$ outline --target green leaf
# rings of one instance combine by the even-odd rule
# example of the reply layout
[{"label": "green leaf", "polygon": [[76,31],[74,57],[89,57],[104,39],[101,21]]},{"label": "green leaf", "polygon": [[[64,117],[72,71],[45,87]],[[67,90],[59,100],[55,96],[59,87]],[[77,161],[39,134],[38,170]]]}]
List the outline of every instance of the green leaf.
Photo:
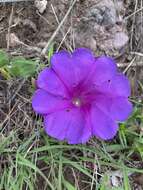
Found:
[{"label": "green leaf", "polygon": [[4,68],[0,68],[0,72],[3,77],[8,80],[8,79],[12,78],[11,77],[8,70],[7,69],[3,67]]},{"label": "green leaf", "polygon": [[52,44],[49,49],[48,52],[48,62],[50,65],[50,60],[54,52],[54,44]]},{"label": "green leaf", "polygon": [[9,64],[9,59],[7,53],[2,50],[0,50],[0,67],[2,67]]},{"label": "green leaf", "polygon": [[10,73],[14,76],[19,77],[24,77],[24,78],[26,77],[33,76],[33,75],[36,71],[36,62],[35,62],[31,60],[27,60],[21,57],[16,57],[18,58],[14,58],[11,63],[11,67],[9,69]]},{"label": "green leaf", "polygon": [[38,167],[29,160],[28,160],[21,155],[22,154],[17,153],[16,160],[17,158],[17,162],[18,164],[32,169],[42,177],[44,177],[42,178],[46,181],[49,186],[51,190],[55,190],[55,189],[52,184],[49,180],[42,172]]},{"label": "green leaf", "polygon": [[131,189],[128,176],[127,173],[127,171],[124,167],[123,165],[124,170],[123,168],[123,177],[124,181],[123,179],[124,183],[124,190],[131,190]]},{"label": "green leaf", "polygon": [[76,190],[76,189],[73,185],[63,178],[63,183],[66,189],[69,190]]}]

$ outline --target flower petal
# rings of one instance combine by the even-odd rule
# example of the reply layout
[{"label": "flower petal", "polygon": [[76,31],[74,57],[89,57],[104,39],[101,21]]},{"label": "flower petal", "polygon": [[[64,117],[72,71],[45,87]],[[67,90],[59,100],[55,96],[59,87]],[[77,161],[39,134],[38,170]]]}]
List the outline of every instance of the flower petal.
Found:
[{"label": "flower petal", "polygon": [[113,77],[114,76],[115,76],[117,69],[117,67],[114,60],[113,59],[108,57],[103,56],[98,58],[97,58],[95,62],[95,65],[93,73],[94,83],[96,84],[100,84],[105,81],[111,80]]},{"label": "flower petal", "polygon": [[83,48],[79,48],[75,50],[72,54],[72,60],[74,61],[72,61],[76,66],[76,68],[75,73],[76,73],[78,78],[77,82],[79,82],[83,83],[89,74],[92,70],[95,62],[95,58],[93,54],[89,49]]},{"label": "flower petal", "polygon": [[108,115],[102,110],[94,104],[91,109],[91,115],[92,129],[92,133],[96,136],[104,140],[108,140],[113,138],[116,135],[118,128],[117,122],[116,124],[109,115]]},{"label": "flower petal", "polygon": [[57,96],[54,96],[50,94],[46,91],[41,89],[38,89],[34,94],[32,100],[32,106],[35,111],[36,112],[40,114],[46,114],[51,113],[55,111],[60,110],[67,108],[69,108],[71,106],[68,100],[62,98]]},{"label": "flower petal", "polygon": [[112,95],[124,96],[126,97],[130,96],[131,92],[130,85],[128,78],[124,75],[120,73],[121,74],[117,74],[113,79],[114,80],[111,80],[110,88],[110,92],[112,92]]},{"label": "flower petal", "polygon": [[124,121],[128,118],[131,113],[133,108],[131,103],[127,100],[129,99],[124,98],[120,97],[122,98],[113,98],[111,102],[110,109],[111,117],[114,117],[115,120],[120,121]]},{"label": "flower petal", "polygon": [[80,64],[82,66],[90,66],[88,67],[92,68],[92,64],[94,64],[95,60],[95,58],[93,54],[89,49],[85,48],[77,48],[72,54],[72,59],[77,63],[75,64]]},{"label": "flower petal", "polygon": [[132,111],[132,105],[128,100],[127,98],[123,97],[109,97],[106,95],[97,95],[96,98],[96,102],[95,104],[108,115],[110,115],[110,116],[113,120],[120,121],[124,121],[128,118]]},{"label": "flower petal", "polygon": [[91,70],[92,68],[92,64],[94,64],[95,60],[95,59],[91,52],[88,50],[84,48],[80,48],[76,50],[71,54],[70,54],[64,51],[60,51],[60,52],[53,55],[51,59],[51,61],[52,67],[57,74],[70,90],[75,86],[82,82]]},{"label": "flower petal", "polygon": [[59,95],[65,97],[67,96],[67,93],[63,83],[60,80],[53,70],[48,68],[46,68],[41,72],[40,73],[37,80],[37,84],[39,88],[46,90],[46,91],[55,95]]},{"label": "flower petal", "polygon": [[88,126],[84,116],[78,109],[71,109],[67,110],[64,110],[53,113],[48,115],[44,117],[45,129],[48,135],[49,135],[57,139],[62,140],[66,139],[67,140],[69,144],[73,144],[84,143],[89,139],[91,135],[91,131],[89,126]]},{"label": "flower petal", "polygon": [[74,70],[71,58],[71,56],[68,52],[64,51],[59,51],[59,52],[54,54],[51,58],[51,62],[52,68],[63,83],[66,87],[69,91],[70,90],[70,86],[71,86],[73,82],[74,84],[75,73],[74,75]]},{"label": "flower petal", "polygon": [[130,96],[131,92],[129,81],[127,78],[127,77],[120,73],[119,73],[115,75],[111,80],[104,82],[99,85],[95,86],[96,90],[103,93],[107,93],[105,94],[111,97],[126,97]]}]

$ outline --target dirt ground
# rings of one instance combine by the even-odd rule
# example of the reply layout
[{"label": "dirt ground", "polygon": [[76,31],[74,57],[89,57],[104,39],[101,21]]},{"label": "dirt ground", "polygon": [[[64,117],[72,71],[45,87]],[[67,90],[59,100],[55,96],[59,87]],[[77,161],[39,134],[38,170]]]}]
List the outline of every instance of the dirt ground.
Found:
[{"label": "dirt ground", "polygon": [[[39,59],[42,51],[46,45],[51,39],[56,30],[56,34],[49,45],[54,44],[54,50],[63,49],[73,50],[76,47],[87,47],[92,49],[96,56],[104,54],[111,56],[116,59],[119,69],[123,70],[130,65],[126,72],[130,79],[132,87],[132,96],[140,96],[140,88],[138,81],[143,81],[143,71],[142,67],[143,63],[143,24],[142,17],[143,11],[141,8],[142,4],[141,1],[127,0],[120,0],[116,1],[110,0],[77,0],[72,8],[72,1],[68,0],[48,0],[46,5],[41,12],[41,8],[33,1],[27,1],[15,3],[0,3],[0,48],[6,49],[8,53],[14,56],[21,55],[25,57],[35,58]],[[64,21],[59,30],[57,30],[58,26],[64,20]],[[71,7],[71,10],[65,19],[64,18]]]},{"label": "dirt ground", "polygon": [[[61,49],[66,49],[71,50],[77,47],[87,47],[92,49],[96,56],[104,54],[114,57],[119,65],[119,69],[123,70],[130,66],[127,72],[126,72],[130,79],[132,87],[132,95],[138,98],[142,98],[140,86],[138,81],[143,81],[143,22],[142,18],[143,12],[141,1],[129,0],[77,0],[58,31],[57,29],[71,6],[72,2],[71,0],[48,0],[47,2],[46,9],[42,12],[38,9],[33,1],[28,1],[16,3],[0,3],[0,48],[6,49],[9,54],[14,56],[23,55],[24,57],[41,59],[41,53],[44,48],[55,32],[57,30],[56,34],[51,42],[54,46],[54,50]],[[10,81],[6,81],[0,74],[0,122],[7,126],[7,133],[10,132],[11,126],[21,126],[19,132],[19,137],[22,138],[29,135],[33,129],[33,124],[34,120],[30,119],[34,117],[31,107],[30,99],[32,95],[32,91],[30,82],[23,79],[14,79]],[[23,126],[27,126],[25,130],[23,132]],[[44,64],[45,59],[42,60]]]},{"label": "dirt ground", "polygon": [[[128,54],[130,50],[137,52],[141,50],[142,43],[141,42],[142,36],[141,11],[134,14],[134,1],[128,1],[118,0],[120,1],[104,0],[101,1],[97,0],[77,0],[69,15],[66,18],[63,24],[52,42],[56,43],[57,48],[61,42],[60,47],[65,48],[83,47],[87,47],[93,49],[96,55],[105,54],[112,56],[116,58],[121,58],[122,62],[130,60],[126,54]],[[51,37],[54,32],[57,28],[59,24],[63,19],[71,4],[70,0],[48,0],[46,8],[43,13],[40,13],[32,1],[28,2],[0,4],[0,47],[3,48],[11,47],[10,50],[15,50],[18,54],[18,50],[19,51],[23,52],[27,45],[33,47],[38,47],[33,50],[38,52],[42,49]],[[11,33],[17,37],[22,43],[14,43],[7,44]],[[137,7],[140,8],[140,3],[138,3]],[[32,52],[26,52],[29,54]]]},{"label": "dirt ground", "polygon": [[[16,3],[0,3],[0,48],[5,48],[13,55],[22,55],[25,57],[40,57],[41,52],[52,37],[56,30],[56,34],[52,40],[51,44],[54,44],[55,49],[65,49],[71,50],[76,47],[86,47],[90,48],[94,51],[96,56],[104,54],[114,57],[117,61],[120,67],[126,67],[133,59],[133,62],[130,67],[134,78],[138,77],[141,81],[142,72],[140,68],[142,66],[143,40],[143,32],[141,1],[135,2],[137,1],[120,0],[116,1],[110,0],[77,0],[65,20],[65,15],[72,6],[70,0],[48,0],[45,8],[41,14],[39,6],[38,9],[33,1],[28,1]],[[58,26],[64,19],[64,21],[59,30],[57,30]],[[135,76],[137,72],[139,76]]]}]

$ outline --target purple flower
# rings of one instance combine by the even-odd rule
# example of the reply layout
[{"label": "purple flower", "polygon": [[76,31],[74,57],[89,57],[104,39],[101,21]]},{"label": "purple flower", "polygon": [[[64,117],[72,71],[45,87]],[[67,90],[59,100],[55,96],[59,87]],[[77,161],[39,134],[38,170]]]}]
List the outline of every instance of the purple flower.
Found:
[{"label": "purple flower", "polygon": [[32,100],[32,106],[36,113],[41,114],[44,118],[44,124],[46,133],[51,136],[60,140],[67,140],[71,144],[84,143],[89,140],[90,137],[95,135],[97,137],[106,140],[113,138],[116,134],[118,129],[118,121],[123,121],[127,119],[132,110],[132,105],[128,100],[128,96],[130,96],[130,87],[128,79],[122,74],[118,73],[116,65],[113,59],[105,56],[95,58],[90,50],[83,48],[77,49],[71,54],[66,51],[61,51],[53,55],[51,59],[51,68],[45,68],[39,75],[37,81],[38,89],[35,93]]}]

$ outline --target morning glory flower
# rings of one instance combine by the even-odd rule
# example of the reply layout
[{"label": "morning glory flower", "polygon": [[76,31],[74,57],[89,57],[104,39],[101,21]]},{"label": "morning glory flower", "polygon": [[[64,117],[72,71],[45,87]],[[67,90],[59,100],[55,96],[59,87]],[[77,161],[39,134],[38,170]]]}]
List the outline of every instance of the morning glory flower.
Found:
[{"label": "morning glory flower", "polygon": [[90,50],[84,48],[80,48],[69,54],[67,51],[60,51],[51,57],[51,68],[46,68],[38,75],[37,84],[38,88],[35,92],[32,99],[32,105],[35,112],[42,115],[44,119],[44,129],[48,135],[59,140],[65,140],[70,144],[86,143],[92,136],[105,140],[112,139],[116,134],[118,130],[118,123],[126,120],[132,111],[132,104],[127,100],[130,95],[130,85],[127,77],[117,71],[117,67],[115,62],[112,58],[104,56],[95,58]]}]

